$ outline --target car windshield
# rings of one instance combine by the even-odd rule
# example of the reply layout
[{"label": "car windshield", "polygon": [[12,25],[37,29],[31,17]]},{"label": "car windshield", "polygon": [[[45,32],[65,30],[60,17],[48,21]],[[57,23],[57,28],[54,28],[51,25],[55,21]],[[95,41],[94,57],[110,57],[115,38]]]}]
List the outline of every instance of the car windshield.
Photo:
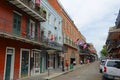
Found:
[{"label": "car windshield", "polygon": [[108,61],[107,66],[110,67],[115,67],[120,69],[120,61]]}]

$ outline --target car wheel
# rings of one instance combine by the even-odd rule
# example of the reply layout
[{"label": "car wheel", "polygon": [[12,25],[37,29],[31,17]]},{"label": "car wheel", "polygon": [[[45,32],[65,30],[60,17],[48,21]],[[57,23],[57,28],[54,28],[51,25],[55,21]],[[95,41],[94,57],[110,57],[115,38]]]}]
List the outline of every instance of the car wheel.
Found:
[{"label": "car wheel", "polygon": [[109,80],[104,76],[102,76],[102,80]]}]

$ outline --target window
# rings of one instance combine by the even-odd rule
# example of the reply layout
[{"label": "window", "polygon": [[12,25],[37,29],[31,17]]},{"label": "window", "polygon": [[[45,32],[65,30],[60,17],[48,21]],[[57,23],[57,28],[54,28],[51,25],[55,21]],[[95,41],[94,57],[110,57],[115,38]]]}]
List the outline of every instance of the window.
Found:
[{"label": "window", "polygon": [[48,17],[48,23],[51,24],[51,14],[49,12]]},{"label": "window", "polygon": [[59,30],[61,30],[61,22],[59,20],[58,25]]},{"label": "window", "polygon": [[27,77],[28,77],[29,73],[29,66],[30,68],[29,64],[30,60],[29,62],[29,50],[23,49],[21,51],[21,67],[20,71],[21,69],[20,73],[21,71],[20,78]]},{"label": "window", "polygon": [[17,15],[17,12],[14,13],[13,26],[13,33],[19,35],[20,34],[21,26],[21,17],[18,13]]},{"label": "window", "polygon": [[110,67],[115,67],[120,69],[120,61],[108,61],[107,66]]},{"label": "window", "polygon": [[54,26],[56,27],[57,26],[56,23],[56,18],[54,18]]},{"label": "window", "polygon": [[57,36],[55,36],[55,40],[57,43],[58,38],[57,40]]},{"label": "window", "polygon": [[33,39],[35,38],[35,22],[34,22],[31,20],[30,21],[29,35],[32,40]]},{"label": "window", "polygon": [[105,65],[105,62],[107,61],[101,61],[101,65]]},{"label": "window", "polygon": [[61,37],[59,35],[59,41],[61,41]]},{"label": "window", "polygon": [[50,36],[51,32],[52,31],[48,31],[48,38]]}]

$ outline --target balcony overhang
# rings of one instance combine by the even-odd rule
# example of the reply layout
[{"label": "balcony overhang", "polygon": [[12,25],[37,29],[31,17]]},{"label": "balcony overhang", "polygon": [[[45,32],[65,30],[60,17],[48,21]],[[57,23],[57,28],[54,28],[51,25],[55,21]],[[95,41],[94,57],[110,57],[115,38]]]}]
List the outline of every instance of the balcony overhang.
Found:
[{"label": "balcony overhang", "polygon": [[110,30],[109,33],[120,33],[120,28],[115,28],[117,29]]},{"label": "balcony overhang", "polygon": [[40,15],[42,14],[40,13],[38,13],[29,7],[20,0],[7,0],[14,5],[19,8],[25,12],[29,15],[33,17],[39,21],[44,22],[42,21],[46,21],[46,19]]},{"label": "balcony overhang", "polygon": [[73,46],[67,43],[63,43],[63,45],[65,45],[71,47],[75,49],[79,49],[75,46]]},{"label": "balcony overhang", "polygon": [[118,38],[120,35],[120,29],[113,29],[115,30],[111,30],[109,31],[108,40],[111,40],[118,39]]},{"label": "balcony overhang", "polygon": [[12,34],[8,33],[7,33],[0,31],[0,37],[2,37],[10,39],[17,40],[23,42],[32,44],[40,46],[40,50],[53,50],[57,51],[62,52],[62,48],[59,48],[55,47],[42,43],[38,41],[28,39],[19,35],[20,36]]}]

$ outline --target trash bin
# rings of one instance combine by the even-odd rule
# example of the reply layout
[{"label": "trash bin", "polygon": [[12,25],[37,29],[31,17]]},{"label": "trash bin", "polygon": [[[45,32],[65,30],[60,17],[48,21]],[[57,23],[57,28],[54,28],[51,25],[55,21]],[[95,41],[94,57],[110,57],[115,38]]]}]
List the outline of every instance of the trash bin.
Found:
[{"label": "trash bin", "polygon": [[73,69],[73,64],[70,64],[70,69]]}]

